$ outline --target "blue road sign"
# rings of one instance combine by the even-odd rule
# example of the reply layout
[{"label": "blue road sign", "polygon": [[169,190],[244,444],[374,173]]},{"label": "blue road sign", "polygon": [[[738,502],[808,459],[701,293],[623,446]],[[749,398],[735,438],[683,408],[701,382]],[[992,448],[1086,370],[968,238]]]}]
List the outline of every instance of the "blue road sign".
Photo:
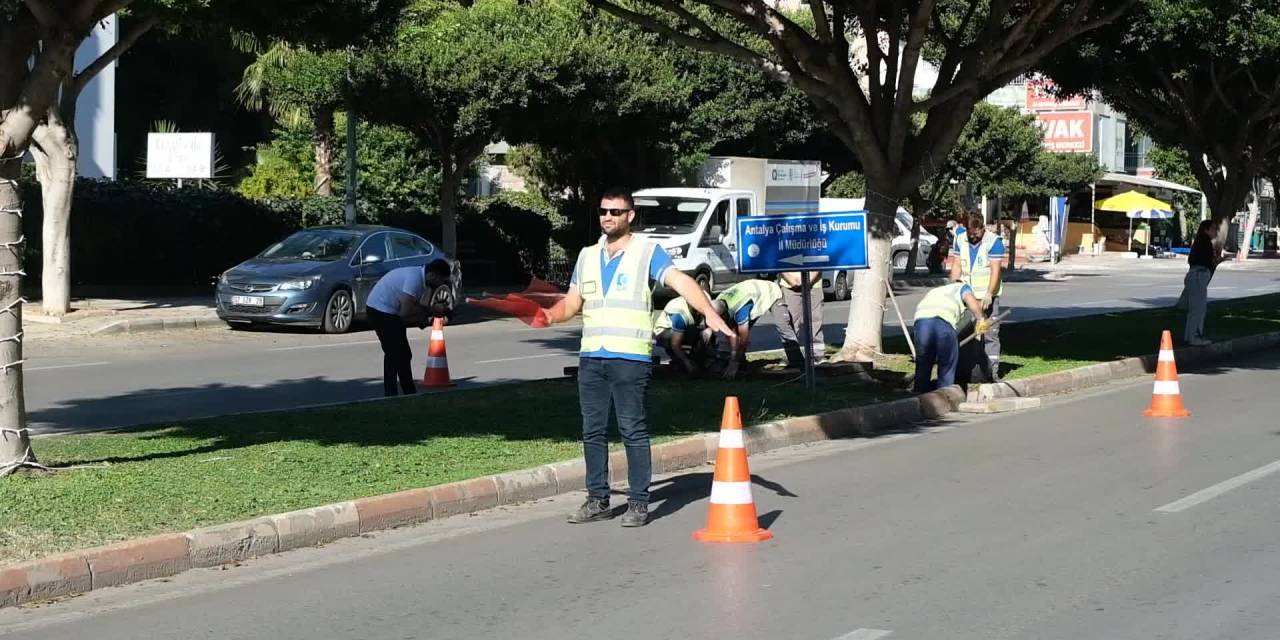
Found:
[{"label": "blue road sign", "polygon": [[738,265],[740,273],[765,273],[791,271],[845,270],[867,268],[866,211],[847,212],[817,213],[782,215],[747,216],[738,217]]}]

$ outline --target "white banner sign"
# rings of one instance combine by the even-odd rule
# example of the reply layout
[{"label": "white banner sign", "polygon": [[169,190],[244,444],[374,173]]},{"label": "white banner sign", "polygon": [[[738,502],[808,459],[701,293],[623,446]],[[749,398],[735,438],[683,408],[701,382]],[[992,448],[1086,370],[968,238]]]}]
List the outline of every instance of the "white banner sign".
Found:
[{"label": "white banner sign", "polygon": [[150,133],[148,137],[148,147],[146,177],[153,179],[210,179],[214,177],[214,133]]}]

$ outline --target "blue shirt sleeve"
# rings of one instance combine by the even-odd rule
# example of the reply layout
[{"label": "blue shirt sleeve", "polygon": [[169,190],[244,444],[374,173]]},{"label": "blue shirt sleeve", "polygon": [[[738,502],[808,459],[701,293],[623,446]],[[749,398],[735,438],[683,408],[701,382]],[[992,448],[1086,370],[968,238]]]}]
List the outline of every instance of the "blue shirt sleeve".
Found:
[{"label": "blue shirt sleeve", "polygon": [[997,238],[993,244],[988,256],[992,258],[1004,258],[1006,254],[1005,245],[1002,239]]},{"label": "blue shirt sleeve", "polygon": [[674,262],[668,253],[661,247],[656,247],[652,256],[649,267],[649,274],[651,281],[661,283],[666,274],[667,270],[674,267]]},{"label": "blue shirt sleeve", "polygon": [[673,330],[679,332],[683,332],[687,329],[687,325],[683,316],[678,314],[668,316],[670,320]]},{"label": "blue shirt sleeve", "polygon": [[746,323],[750,320],[750,315],[754,307],[754,301],[749,301],[742,306],[738,311],[735,317],[736,324],[741,325]]},{"label": "blue shirt sleeve", "polygon": [[967,295],[971,295],[974,293],[972,288],[967,283],[961,287],[959,291],[959,295],[962,300]]},{"label": "blue shirt sleeve", "polygon": [[575,264],[575,266],[571,276],[570,285],[575,287],[578,283],[578,272]]}]

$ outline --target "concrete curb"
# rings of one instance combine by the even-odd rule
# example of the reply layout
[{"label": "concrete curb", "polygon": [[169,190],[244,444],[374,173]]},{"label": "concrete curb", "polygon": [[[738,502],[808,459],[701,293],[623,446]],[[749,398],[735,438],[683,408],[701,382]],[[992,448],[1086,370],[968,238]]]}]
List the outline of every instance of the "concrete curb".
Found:
[{"label": "concrete curb", "polygon": [[[166,534],[0,567],[0,608],[68,596],[106,587],[174,575],[195,568],[212,567],[297,548],[323,544],[341,538],[519,503],[582,490],[585,479],[585,463],[578,459],[437,486],[402,491],[198,529],[182,533]],[[919,396],[755,425],[744,429],[747,449],[759,453],[791,446],[845,437],[865,437],[900,430],[913,423],[953,413],[965,399],[960,387],[952,387]],[[718,431],[674,440],[653,446],[654,473],[668,473],[700,466],[714,460],[718,450]],[[610,455],[611,482],[626,480],[626,455],[619,450]]]},{"label": "concrete curb", "polygon": [[202,315],[198,316],[183,316],[167,318],[141,318],[117,320],[108,323],[91,331],[90,335],[132,334],[165,331],[175,331],[210,328],[220,328],[225,326],[224,322],[215,315]]},{"label": "concrete curb", "polygon": [[[968,403],[985,403],[1008,398],[1030,398],[1074,391],[1104,384],[1116,380],[1153,374],[1156,363],[1156,355],[1146,355],[1056,372],[1023,379],[992,384],[981,384],[969,390]],[[1236,353],[1247,354],[1280,346],[1280,331],[1243,337],[1200,347],[1186,347],[1174,350],[1177,364],[1184,367],[1198,365],[1230,358]]]}]

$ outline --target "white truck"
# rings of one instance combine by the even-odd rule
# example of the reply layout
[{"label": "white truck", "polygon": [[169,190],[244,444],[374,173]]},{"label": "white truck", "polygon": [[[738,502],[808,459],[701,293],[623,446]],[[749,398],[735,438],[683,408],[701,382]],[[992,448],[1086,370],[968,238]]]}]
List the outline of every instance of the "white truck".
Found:
[{"label": "white truck", "polygon": [[636,220],[632,226],[634,232],[655,242],[672,257],[676,267],[693,277],[706,291],[715,293],[753,275],[739,274],[737,268],[737,218],[741,216],[811,212],[816,210],[822,182],[821,168],[819,162],[736,157],[711,157],[700,168],[697,187],[648,188],[634,192]]}]

